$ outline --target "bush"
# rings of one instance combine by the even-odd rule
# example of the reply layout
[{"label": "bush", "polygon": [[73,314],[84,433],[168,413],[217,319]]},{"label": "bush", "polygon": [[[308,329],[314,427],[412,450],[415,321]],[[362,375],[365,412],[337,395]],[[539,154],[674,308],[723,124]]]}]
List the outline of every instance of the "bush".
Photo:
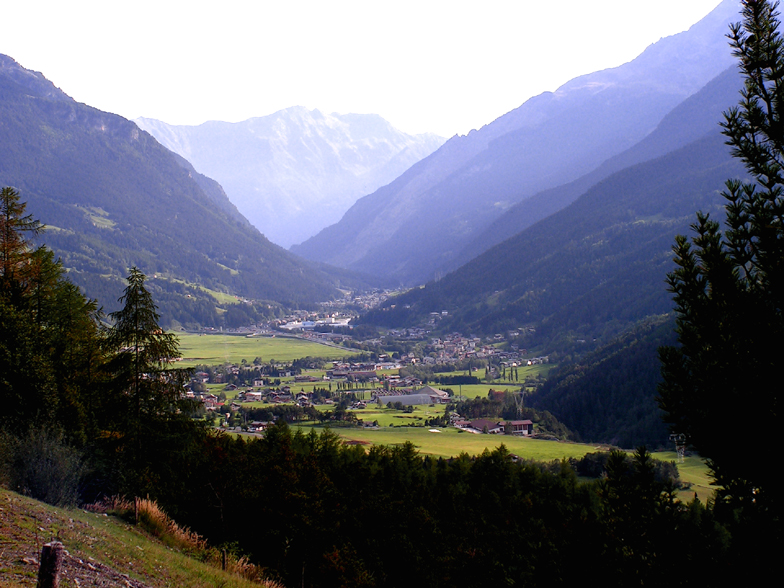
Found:
[{"label": "bush", "polygon": [[15,491],[55,506],[75,506],[78,501],[80,487],[86,472],[86,466],[79,451],[65,443],[61,435],[43,431],[31,430],[26,437],[18,438],[7,436],[1,443],[5,444],[6,462],[5,468],[8,486]]}]

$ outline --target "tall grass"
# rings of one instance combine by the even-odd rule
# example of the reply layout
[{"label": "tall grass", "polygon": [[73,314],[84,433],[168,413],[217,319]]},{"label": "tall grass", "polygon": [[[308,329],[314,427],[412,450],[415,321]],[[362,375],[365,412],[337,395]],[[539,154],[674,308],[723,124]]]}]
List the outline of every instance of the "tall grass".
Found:
[{"label": "tall grass", "polygon": [[154,500],[138,498],[131,500],[119,496],[115,496],[84,507],[93,512],[112,514],[133,522],[168,546],[178,549],[207,563],[231,573],[270,588],[284,588],[282,584],[267,577],[264,569],[250,562],[247,558],[210,546],[204,538],[190,529],[179,525],[164,512]]}]

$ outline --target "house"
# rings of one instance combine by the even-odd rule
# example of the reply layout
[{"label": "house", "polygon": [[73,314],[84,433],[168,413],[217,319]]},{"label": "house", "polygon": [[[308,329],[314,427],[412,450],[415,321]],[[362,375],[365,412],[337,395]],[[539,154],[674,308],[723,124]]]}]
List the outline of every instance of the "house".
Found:
[{"label": "house", "polygon": [[372,370],[364,370],[362,371],[353,371],[348,374],[348,379],[352,381],[360,381],[364,382],[371,381],[378,381],[376,372]]},{"label": "house", "polygon": [[490,434],[500,434],[503,430],[503,423],[486,419],[479,419],[471,421],[470,428],[483,433],[486,432]]},{"label": "house", "polygon": [[263,432],[268,428],[274,424],[266,421],[254,421],[248,425],[248,432],[255,432],[259,433]]},{"label": "house", "polygon": [[529,436],[533,435],[533,424],[531,420],[515,420],[506,422],[504,426],[504,431],[506,435]]}]

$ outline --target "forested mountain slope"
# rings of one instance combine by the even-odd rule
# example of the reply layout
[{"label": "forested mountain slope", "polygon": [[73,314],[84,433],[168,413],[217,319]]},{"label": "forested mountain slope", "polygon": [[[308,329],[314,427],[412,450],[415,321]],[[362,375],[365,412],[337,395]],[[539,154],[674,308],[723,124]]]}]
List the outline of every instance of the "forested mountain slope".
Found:
[{"label": "forested mountain slope", "polygon": [[240,215],[215,182],[196,173],[190,165],[126,119],[78,103],[53,86],[41,74],[24,69],[10,57],[0,56],[0,185],[17,187],[31,214],[49,227],[40,240],[61,257],[70,279],[111,311],[121,290],[120,280],[134,264],[150,276],[166,319],[206,324],[218,323],[214,299],[197,288],[188,288],[185,283],[255,299],[288,304],[307,304],[336,295],[336,286],[357,284],[344,272],[330,273],[270,243]]},{"label": "forested mountain slope", "polygon": [[688,31],[659,41],[628,64],[576,78],[554,92],[539,95],[490,124],[463,137],[453,137],[434,154],[412,167],[395,181],[358,201],[337,224],[292,250],[312,259],[391,277],[405,283],[425,282],[452,265],[452,261],[469,243],[515,203],[544,190],[581,177],[611,157],[628,149],[650,133],[670,110],[732,64],[725,37],[729,22],[738,20],[738,3],[727,0]]},{"label": "forested mountain slope", "polygon": [[657,386],[661,380],[658,347],[675,344],[674,317],[660,318],[642,324],[574,363],[566,363],[551,371],[546,382],[527,402],[529,406],[549,411],[585,442],[604,442],[627,448],[643,445],[653,448],[670,446],[668,428],[663,419],[663,414],[656,401]]},{"label": "forested mountain slope", "polygon": [[713,133],[663,157],[622,170],[598,183],[565,209],[554,214],[491,249],[441,280],[413,290],[364,318],[368,322],[390,326],[415,323],[431,312],[449,311],[448,317],[441,321],[441,329],[468,332],[496,332],[519,326],[536,328],[528,344],[545,344],[550,348],[565,348],[568,339],[607,339],[646,316],[668,312],[673,307],[664,280],[672,265],[672,246],[675,235],[688,233],[696,209],[721,215],[723,202],[718,193],[728,177],[745,177],[743,166],[731,158],[718,128]]},{"label": "forested mountain slope", "polygon": [[396,129],[381,117],[373,114],[328,114],[298,106],[285,109],[270,115],[234,123],[211,121],[197,126],[173,125],[152,119],[141,118],[134,121],[143,129],[149,132],[165,146],[188,160],[200,171],[219,181],[245,216],[270,240],[285,247],[301,242],[337,221],[358,198],[392,181],[407,169],[442,145],[445,140],[433,134],[409,135]]}]

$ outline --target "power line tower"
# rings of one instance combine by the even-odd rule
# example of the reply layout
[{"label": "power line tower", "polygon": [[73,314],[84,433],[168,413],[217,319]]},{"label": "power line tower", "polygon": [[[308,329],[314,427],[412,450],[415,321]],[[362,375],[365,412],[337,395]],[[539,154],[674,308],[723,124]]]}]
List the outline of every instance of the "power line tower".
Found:
[{"label": "power line tower", "polygon": [[669,439],[675,443],[676,451],[679,463],[683,463],[684,461],[686,445],[686,436],[681,433],[676,434],[670,434]]},{"label": "power line tower", "polygon": [[525,391],[522,387],[518,393],[512,395],[515,401],[518,420],[521,420],[523,416],[524,397]]}]

